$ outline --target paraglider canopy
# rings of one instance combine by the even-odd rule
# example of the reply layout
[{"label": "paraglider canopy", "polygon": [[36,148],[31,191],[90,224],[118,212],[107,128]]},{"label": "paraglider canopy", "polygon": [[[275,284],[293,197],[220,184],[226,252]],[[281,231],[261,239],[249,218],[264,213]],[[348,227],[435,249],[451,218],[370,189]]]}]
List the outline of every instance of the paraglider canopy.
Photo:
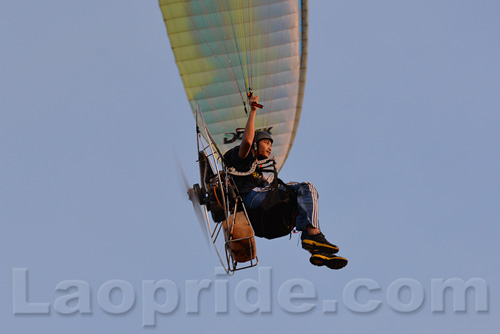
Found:
[{"label": "paraglider canopy", "polygon": [[223,153],[238,144],[243,134],[249,108],[248,99],[251,94],[258,95],[263,108],[259,110],[256,120],[256,129],[270,133],[273,138],[273,153],[276,157],[278,170],[283,165],[290,150],[296,133],[301,111],[305,81],[307,46],[307,1],[289,0],[251,0],[245,1],[223,0],[159,0],[160,5],[176,61],[193,113],[200,107],[207,125],[219,149]]}]

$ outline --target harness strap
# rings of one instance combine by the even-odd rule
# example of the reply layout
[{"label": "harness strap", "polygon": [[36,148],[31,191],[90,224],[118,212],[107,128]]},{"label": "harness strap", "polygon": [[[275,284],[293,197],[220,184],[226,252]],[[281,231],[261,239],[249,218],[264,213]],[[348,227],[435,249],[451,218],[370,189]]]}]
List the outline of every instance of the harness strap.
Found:
[{"label": "harness strap", "polygon": [[264,166],[263,169],[264,171],[264,168],[273,168],[273,172],[275,172],[275,168],[274,167],[276,163],[274,156],[273,158],[269,158],[261,160],[257,160],[253,162],[251,167],[249,171],[246,172],[242,172],[238,171],[233,167],[228,168],[228,172],[230,175],[237,176],[245,176],[252,175],[255,171],[259,165],[263,165],[268,163],[272,163],[268,166]]}]

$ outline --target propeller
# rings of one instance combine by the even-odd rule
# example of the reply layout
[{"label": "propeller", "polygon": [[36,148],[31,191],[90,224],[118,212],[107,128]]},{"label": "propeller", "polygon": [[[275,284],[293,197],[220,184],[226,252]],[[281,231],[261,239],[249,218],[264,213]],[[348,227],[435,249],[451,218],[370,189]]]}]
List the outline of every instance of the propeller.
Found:
[{"label": "propeller", "polygon": [[181,173],[183,181],[184,182],[183,187],[187,192],[189,200],[192,202],[194,212],[200,225],[201,231],[208,246],[209,244],[208,236],[209,232],[205,220],[204,213],[201,207],[201,203],[200,198],[202,197],[201,192],[200,186],[197,184],[193,185],[193,187],[190,187],[189,183],[180,163],[180,162],[177,156],[174,151],[174,154],[178,171]]}]

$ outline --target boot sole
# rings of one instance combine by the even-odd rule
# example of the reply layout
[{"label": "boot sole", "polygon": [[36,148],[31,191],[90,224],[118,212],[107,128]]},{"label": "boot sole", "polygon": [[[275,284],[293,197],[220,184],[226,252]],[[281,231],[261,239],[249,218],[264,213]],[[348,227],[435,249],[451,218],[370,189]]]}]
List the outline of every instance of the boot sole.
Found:
[{"label": "boot sole", "polygon": [[332,256],[327,256],[319,254],[313,254],[310,259],[310,263],[316,266],[327,266],[328,268],[336,270],[344,268],[348,263],[348,260],[342,257],[336,256],[330,257]]},{"label": "boot sole", "polygon": [[303,240],[302,243],[302,248],[303,248],[311,252],[311,253],[320,252],[330,253],[334,254],[338,252],[339,248],[338,247],[320,243],[316,242],[312,240]]}]

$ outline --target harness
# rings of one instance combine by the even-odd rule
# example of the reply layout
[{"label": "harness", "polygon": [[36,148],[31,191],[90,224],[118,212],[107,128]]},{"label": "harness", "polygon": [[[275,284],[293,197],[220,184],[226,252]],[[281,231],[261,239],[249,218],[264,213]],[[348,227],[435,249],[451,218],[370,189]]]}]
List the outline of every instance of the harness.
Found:
[{"label": "harness", "polygon": [[249,170],[244,172],[238,171],[233,167],[228,168],[228,174],[235,176],[248,176],[255,175],[258,170],[271,173],[273,177],[266,191],[266,197],[260,206],[254,209],[247,209],[248,214],[256,236],[272,239],[290,234],[295,226],[295,221],[297,210],[297,192],[292,188],[285,184],[282,180],[277,177],[276,162],[275,157],[259,160],[255,160],[252,164]]},{"label": "harness", "polygon": [[233,167],[228,168],[228,174],[235,176],[249,176],[251,175],[255,177],[258,175],[257,171],[261,171],[263,173],[272,173],[273,178],[269,181],[269,177],[267,180],[270,184],[277,179],[276,162],[275,157],[270,157],[272,158],[268,158],[261,160],[255,160],[250,167],[249,171],[244,172],[238,171]]}]

